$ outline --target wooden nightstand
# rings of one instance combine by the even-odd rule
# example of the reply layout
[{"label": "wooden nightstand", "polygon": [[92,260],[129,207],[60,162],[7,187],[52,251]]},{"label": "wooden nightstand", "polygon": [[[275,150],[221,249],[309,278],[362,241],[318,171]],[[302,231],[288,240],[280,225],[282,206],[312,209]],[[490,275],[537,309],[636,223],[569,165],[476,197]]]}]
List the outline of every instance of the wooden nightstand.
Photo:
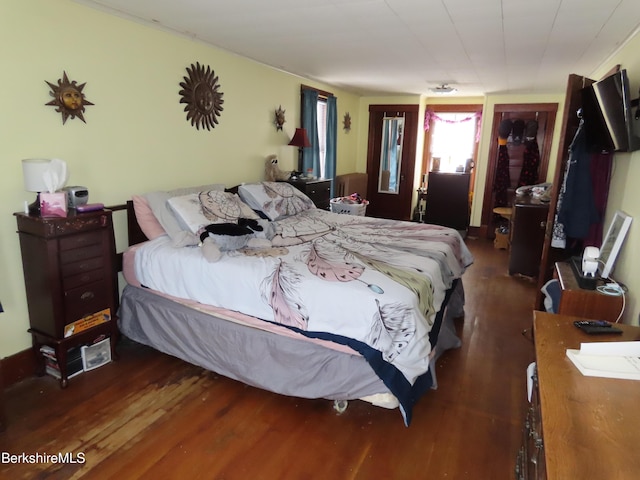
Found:
[{"label": "wooden nightstand", "polygon": [[[67,353],[70,348],[94,343],[106,337],[110,337],[112,358],[116,358],[115,347],[118,335],[116,315],[118,306],[118,297],[115,246],[111,210],[103,210],[78,214],[71,210],[67,218],[33,216],[16,212],[30,322],[34,351],[38,359],[38,374],[45,374],[45,361],[39,350],[42,345],[48,345],[54,348],[61,374],[60,383],[63,388],[67,386]],[[69,332],[70,326],[75,323],[73,333]]]},{"label": "wooden nightstand", "polygon": [[330,204],[331,180],[325,179],[308,180],[302,179],[295,180],[288,180],[287,182],[294,186],[305,194],[313,201],[317,208],[328,210],[330,209]]}]

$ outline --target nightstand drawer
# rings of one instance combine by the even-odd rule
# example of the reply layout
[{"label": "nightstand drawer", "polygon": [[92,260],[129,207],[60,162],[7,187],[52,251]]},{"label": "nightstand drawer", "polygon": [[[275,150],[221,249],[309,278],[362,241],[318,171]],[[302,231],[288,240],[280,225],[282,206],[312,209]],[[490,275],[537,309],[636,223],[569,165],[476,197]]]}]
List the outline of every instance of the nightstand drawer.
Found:
[{"label": "nightstand drawer", "polygon": [[65,325],[74,322],[86,316],[100,311],[111,306],[110,299],[111,292],[104,280],[87,285],[66,291],[64,300],[65,308]]},{"label": "nightstand drawer", "polygon": [[89,259],[83,260],[76,262],[65,263],[61,265],[61,272],[63,278],[69,277],[85,273],[96,269],[100,270],[105,268],[105,260],[101,257],[94,257]]},{"label": "nightstand drawer", "polygon": [[300,179],[298,180],[290,180],[287,182],[294,186],[301,191],[313,201],[317,208],[329,210],[330,204],[331,180],[308,180]]},{"label": "nightstand drawer", "polygon": [[325,183],[316,185],[308,187],[307,194],[308,197],[317,204],[320,202],[321,203],[328,199],[330,195],[330,181]]},{"label": "nightstand drawer", "polygon": [[104,236],[103,232],[99,231],[98,231],[76,235],[61,237],[59,241],[59,246],[60,250],[70,250],[79,248],[91,245],[101,244],[102,240]]},{"label": "nightstand drawer", "polygon": [[81,260],[99,257],[102,257],[102,246],[99,244],[95,245],[91,245],[87,247],[74,249],[74,250],[61,251],[59,256],[61,264],[64,265],[69,263],[76,262]]},{"label": "nightstand drawer", "polygon": [[65,276],[63,278],[63,289],[66,291],[80,287],[103,279],[105,275],[104,270],[100,268],[79,273],[75,275]]}]

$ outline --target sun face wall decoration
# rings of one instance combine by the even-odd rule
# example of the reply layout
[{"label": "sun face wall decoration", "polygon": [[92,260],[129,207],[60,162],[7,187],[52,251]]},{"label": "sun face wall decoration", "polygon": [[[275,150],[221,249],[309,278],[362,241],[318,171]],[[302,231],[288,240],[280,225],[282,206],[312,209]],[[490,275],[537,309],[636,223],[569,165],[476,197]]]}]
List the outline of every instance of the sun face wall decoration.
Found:
[{"label": "sun face wall decoration", "polygon": [[186,68],[188,74],[180,84],[182,88],[179,93],[182,97],[180,103],[186,104],[184,110],[187,114],[187,120],[199,130],[201,126],[209,130],[218,124],[218,117],[223,109],[222,105],[225,101],[222,99],[223,93],[219,91],[220,85],[216,76],[209,66],[205,67],[197,63]]},{"label": "sun face wall decoration", "polygon": [[343,123],[343,127],[346,133],[347,132],[348,133],[350,131],[351,127],[351,118],[349,112],[346,112],[344,116]]},{"label": "sun face wall decoration", "polygon": [[63,77],[57,81],[57,85],[51,83],[45,80],[51,89],[50,95],[54,99],[44,105],[57,107],[56,111],[62,114],[62,120],[64,125],[69,117],[73,118],[77,117],[85,123],[84,115],[85,105],[95,105],[86,99],[83,90],[86,84],[77,85],[76,81],[69,81],[67,74],[63,71]]},{"label": "sun face wall decoration", "polygon": [[284,111],[280,105],[279,107],[275,112],[275,118],[274,122],[276,126],[276,130],[278,131],[282,131],[284,123],[286,122],[285,117],[285,109]]}]

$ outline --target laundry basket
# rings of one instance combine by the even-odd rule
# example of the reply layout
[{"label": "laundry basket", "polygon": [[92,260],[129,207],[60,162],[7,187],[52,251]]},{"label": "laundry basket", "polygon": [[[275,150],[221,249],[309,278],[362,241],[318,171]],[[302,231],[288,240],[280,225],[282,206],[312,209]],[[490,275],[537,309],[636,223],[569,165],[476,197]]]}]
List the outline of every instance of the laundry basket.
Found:
[{"label": "laundry basket", "polygon": [[334,213],[352,215],[360,216],[364,216],[366,212],[366,208],[369,202],[365,200],[361,203],[349,203],[349,197],[338,197],[330,200],[330,211]]}]

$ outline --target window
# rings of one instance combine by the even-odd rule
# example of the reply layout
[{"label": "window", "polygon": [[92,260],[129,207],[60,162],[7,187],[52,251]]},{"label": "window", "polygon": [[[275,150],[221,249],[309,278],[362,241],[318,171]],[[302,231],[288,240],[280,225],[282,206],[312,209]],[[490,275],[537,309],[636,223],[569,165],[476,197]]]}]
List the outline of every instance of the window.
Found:
[{"label": "window", "polygon": [[317,102],[317,124],[318,138],[319,158],[320,178],[326,178],[326,157],[327,135],[327,102],[326,98],[320,97]]},{"label": "window", "polygon": [[474,155],[476,131],[475,112],[459,112],[454,113],[438,113],[437,118],[432,127],[430,146],[430,158],[440,158],[440,171],[447,172],[454,172],[457,170],[464,169],[468,160],[473,159]]}]

